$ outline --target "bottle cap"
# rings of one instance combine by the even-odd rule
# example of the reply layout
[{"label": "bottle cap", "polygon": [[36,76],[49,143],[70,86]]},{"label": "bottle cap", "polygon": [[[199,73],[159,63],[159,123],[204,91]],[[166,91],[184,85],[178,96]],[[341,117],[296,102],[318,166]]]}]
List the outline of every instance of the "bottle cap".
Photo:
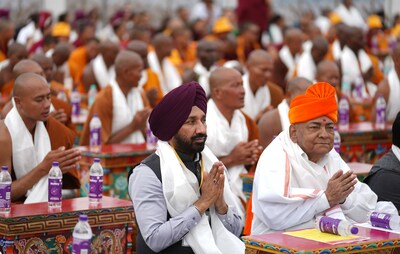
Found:
[{"label": "bottle cap", "polygon": [[94,163],[100,163],[100,158],[94,158]]},{"label": "bottle cap", "polygon": [[359,229],[356,227],[352,227],[350,231],[352,234],[358,234]]},{"label": "bottle cap", "polygon": [[96,84],[92,84],[91,83],[90,88],[96,88]]},{"label": "bottle cap", "polygon": [[1,169],[3,170],[7,170],[8,172],[8,167],[6,166],[2,166]]},{"label": "bottle cap", "polygon": [[59,162],[54,161],[52,164],[53,167],[58,167],[59,166]]},{"label": "bottle cap", "polygon": [[88,216],[85,214],[80,214],[79,216],[79,220],[84,222],[88,221]]},{"label": "bottle cap", "polygon": [[93,117],[98,117],[98,114],[97,113],[93,113]]}]

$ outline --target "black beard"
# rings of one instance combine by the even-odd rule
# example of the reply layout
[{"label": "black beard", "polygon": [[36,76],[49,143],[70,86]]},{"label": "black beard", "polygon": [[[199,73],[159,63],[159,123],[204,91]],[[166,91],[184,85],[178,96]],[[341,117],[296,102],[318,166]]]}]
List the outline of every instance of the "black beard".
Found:
[{"label": "black beard", "polygon": [[[199,134],[195,136],[191,137],[190,141],[186,139],[181,137],[181,136],[177,134],[173,137],[175,137],[176,143],[177,148],[176,146],[175,148],[180,151],[187,154],[195,154],[199,152],[203,151],[203,150],[205,146],[205,142],[207,138],[207,135],[205,134]],[[200,143],[195,143],[194,140],[198,138],[202,138],[204,137],[205,138],[204,142]]]}]

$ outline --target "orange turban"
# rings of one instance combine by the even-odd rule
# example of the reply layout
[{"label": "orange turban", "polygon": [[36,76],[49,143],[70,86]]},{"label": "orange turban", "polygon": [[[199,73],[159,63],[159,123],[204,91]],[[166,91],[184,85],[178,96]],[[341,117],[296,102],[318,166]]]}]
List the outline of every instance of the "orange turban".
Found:
[{"label": "orange turban", "polygon": [[322,116],[326,116],[332,120],[335,124],[337,121],[337,113],[338,107],[336,99],[336,93],[335,88],[331,85],[327,83],[323,82],[319,82],[314,84],[308,88],[305,94],[295,97],[291,102],[289,112],[289,119],[291,124],[299,123],[308,121]]}]

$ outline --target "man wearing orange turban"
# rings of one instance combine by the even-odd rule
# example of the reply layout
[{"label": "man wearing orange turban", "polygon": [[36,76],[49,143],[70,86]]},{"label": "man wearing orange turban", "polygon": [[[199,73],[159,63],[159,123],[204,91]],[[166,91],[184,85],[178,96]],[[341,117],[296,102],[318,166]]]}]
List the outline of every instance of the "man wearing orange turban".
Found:
[{"label": "man wearing orange turban", "polygon": [[333,148],[334,130],[334,125],[337,121],[337,103],[335,97],[335,89],[330,84],[321,82],[309,87],[305,94],[295,97],[290,104],[289,119],[291,124],[288,130],[282,131],[263,152],[258,162],[254,180],[253,197],[253,217],[251,234],[259,234],[274,231],[301,229],[313,227],[317,216],[323,215],[358,223],[367,222],[368,214],[376,209],[390,213],[397,213],[396,209],[391,202],[377,202],[377,197],[366,184],[359,182],[353,172]]}]

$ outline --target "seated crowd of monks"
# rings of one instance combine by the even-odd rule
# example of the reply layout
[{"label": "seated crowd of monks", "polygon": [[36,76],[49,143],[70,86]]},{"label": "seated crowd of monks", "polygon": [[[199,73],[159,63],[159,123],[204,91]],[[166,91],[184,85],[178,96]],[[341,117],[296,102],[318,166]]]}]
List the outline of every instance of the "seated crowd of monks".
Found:
[{"label": "seated crowd of monks", "polygon": [[[246,212],[246,198],[243,192],[241,174],[254,172],[261,153],[275,137],[290,127],[289,108],[294,98],[303,94],[314,82],[327,82],[336,90],[336,101],[345,95],[350,103],[350,122],[374,121],[374,106],[377,96],[383,95],[387,103],[386,119],[391,124],[400,110],[400,91],[400,48],[397,44],[400,23],[386,28],[380,17],[372,14],[365,21],[350,1],[344,1],[336,9],[321,16],[303,15],[298,25],[286,26],[282,16],[275,15],[267,28],[261,28],[258,24],[248,21],[239,24],[235,21],[234,12],[227,10],[214,19],[204,19],[202,34],[178,13],[166,21],[163,29],[156,31],[149,25],[148,14],[144,12],[131,17],[120,12],[114,14],[106,28],[99,27],[94,11],[77,15],[73,23],[66,12],[53,23],[48,12],[35,13],[28,24],[17,31],[12,21],[0,19],[0,88],[1,98],[0,145],[0,164],[8,166],[13,177],[12,202],[33,202],[46,201],[38,194],[46,187],[41,183],[51,166],[52,161],[58,160],[64,173],[63,189],[79,189],[79,173],[76,166],[80,159],[80,151],[74,147],[75,123],[71,121],[72,108],[69,99],[74,89],[81,94],[83,111],[88,113],[79,141],[79,145],[89,145],[90,128],[89,123],[95,113],[101,121],[101,144],[146,143],[146,128],[152,109],[172,90],[187,82],[197,81],[204,90],[207,98],[207,139],[206,144],[227,169],[230,186],[239,205],[238,214],[244,219]],[[92,105],[87,104],[88,91],[94,84],[98,93]],[[342,86],[344,80],[350,83],[350,90],[344,90]],[[216,8],[212,1],[202,1],[211,8]],[[362,86],[360,91],[355,89],[359,82]],[[16,128],[22,124],[27,128]],[[260,209],[260,202],[254,209]]]}]

